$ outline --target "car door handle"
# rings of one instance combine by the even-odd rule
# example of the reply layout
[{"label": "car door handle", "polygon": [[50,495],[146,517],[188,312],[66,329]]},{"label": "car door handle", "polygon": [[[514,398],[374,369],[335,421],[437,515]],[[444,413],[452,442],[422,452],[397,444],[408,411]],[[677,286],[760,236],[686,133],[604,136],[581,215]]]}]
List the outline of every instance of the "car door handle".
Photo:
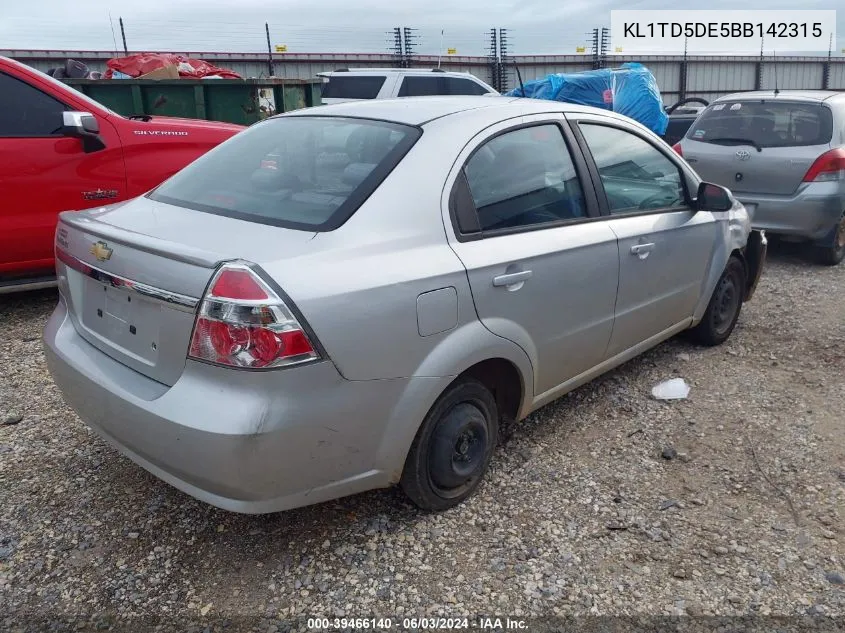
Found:
[{"label": "car door handle", "polygon": [[630,251],[632,255],[637,255],[641,259],[645,259],[648,255],[653,249],[655,245],[654,243],[648,243],[644,244],[638,244],[631,247]]},{"label": "car door handle", "polygon": [[518,272],[510,273],[499,275],[493,278],[493,285],[497,287],[513,285],[518,283],[523,282],[531,277],[533,273],[530,269]]}]

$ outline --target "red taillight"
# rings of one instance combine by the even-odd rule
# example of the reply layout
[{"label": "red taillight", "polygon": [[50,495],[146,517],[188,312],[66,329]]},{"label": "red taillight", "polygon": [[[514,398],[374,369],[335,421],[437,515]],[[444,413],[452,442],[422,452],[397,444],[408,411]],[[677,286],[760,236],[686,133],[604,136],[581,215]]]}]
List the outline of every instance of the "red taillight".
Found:
[{"label": "red taillight", "polygon": [[193,333],[189,353],[189,357],[228,367],[255,368],[273,368],[319,359],[319,355],[300,322],[280,297],[246,264],[226,264],[218,272],[210,285],[210,291],[203,300]]},{"label": "red taillight", "polygon": [[[261,329],[256,331],[254,339],[255,343],[254,347],[256,356],[260,362],[265,363],[271,362],[278,357],[280,353],[285,347],[282,341],[280,334],[267,329]],[[307,351],[310,351],[310,347]]]},{"label": "red taillight", "polygon": [[249,329],[219,321],[207,321],[208,335],[215,351],[218,355],[227,357],[235,355],[244,349],[249,346],[250,334]]},{"label": "red taillight", "polygon": [[672,148],[676,153],[682,157],[683,157],[683,153],[681,144],[678,142],[672,146]]},{"label": "red taillight", "polygon": [[212,287],[211,292],[211,296],[237,300],[265,300],[269,298],[267,293],[249,271],[238,269],[224,269],[220,274]]},{"label": "red taillight", "polygon": [[825,153],[818,157],[807,172],[804,178],[804,182],[813,182],[834,181],[842,179],[845,180],[845,149],[841,148],[836,148]]}]

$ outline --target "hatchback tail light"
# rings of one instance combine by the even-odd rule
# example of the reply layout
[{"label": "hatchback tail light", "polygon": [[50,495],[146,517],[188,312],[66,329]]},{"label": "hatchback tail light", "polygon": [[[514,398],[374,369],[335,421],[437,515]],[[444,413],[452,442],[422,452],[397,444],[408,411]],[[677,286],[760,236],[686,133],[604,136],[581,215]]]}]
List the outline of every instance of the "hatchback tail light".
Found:
[{"label": "hatchback tail light", "polygon": [[818,157],[808,170],[804,178],[804,182],[819,182],[845,180],[845,149],[841,148],[836,148],[825,153]]},{"label": "hatchback tail light", "polygon": [[281,297],[245,263],[229,263],[222,266],[214,276],[204,297],[195,323],[188,357],[223,366],[252,369],[269,369],[318,360],[320,356],[302,324]]},{"label": "hatchback tail light", "polygon": [[679,156],[683,157],[683,153],[680,141],[672,146],[672,148]]}]

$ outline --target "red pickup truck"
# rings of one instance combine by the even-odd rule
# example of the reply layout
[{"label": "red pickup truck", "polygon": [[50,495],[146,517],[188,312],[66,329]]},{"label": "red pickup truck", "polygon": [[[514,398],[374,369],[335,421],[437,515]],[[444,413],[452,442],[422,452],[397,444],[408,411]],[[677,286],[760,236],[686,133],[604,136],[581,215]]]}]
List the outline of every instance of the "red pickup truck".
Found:
[{"label": "red pickup truck", "polygon": [[55,285],[53,243],[58,213],[65,210],[79,210],[114,203],[144,194],[206,152],[244,128],[238,125],[200,120],[142,116],[123,117],[50,76],[8,58],[0,57],[0,294]]}]

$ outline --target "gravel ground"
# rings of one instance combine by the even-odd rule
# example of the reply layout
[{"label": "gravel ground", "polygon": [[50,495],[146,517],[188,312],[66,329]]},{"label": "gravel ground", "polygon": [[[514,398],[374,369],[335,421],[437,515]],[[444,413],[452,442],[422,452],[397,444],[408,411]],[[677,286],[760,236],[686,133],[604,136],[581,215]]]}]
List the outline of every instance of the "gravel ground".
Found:
[{"label": "gravel ground", "polygon": [[[0,299],[0,456],[0,630],[44,630],[47,622],[79,621],[78,630],[124,620],[140,631],[144,617],[198,624],[197,630],[285,631],[296,617],[447,616],[571,616],[682,615],[845,616],[845,554],[842,516],[845,511],[845,316],[845,265],[827,269],[806,262],[797,250],[774,246],[758,294],[745,308],[734,336],[721,348],[703,349],[673,340],[543,409],[513,429],[496,454],[491,472],[479,493],[461,507],[437,516],[418,513],[397,490],[378,491],[291,512],[255,517],[226,513],[193,500],[139,469],[88,430],[64,404],[45,367],[39,334],[56,300],[51,291]],[[667,403],[654,400],[649,392],[657,382],[681,376],[692,384],[688,400]]]}]

